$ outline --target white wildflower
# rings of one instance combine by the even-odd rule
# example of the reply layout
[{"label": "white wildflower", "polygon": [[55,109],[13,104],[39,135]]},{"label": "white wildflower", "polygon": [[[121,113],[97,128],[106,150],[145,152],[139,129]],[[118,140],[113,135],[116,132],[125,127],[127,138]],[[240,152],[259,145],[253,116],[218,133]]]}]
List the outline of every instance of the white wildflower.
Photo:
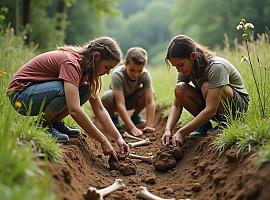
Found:
[{"label": "white wildflower", "polygon": [[250,29],[254,29],[254,25],[251,23],[246,23],[244,27],[246,29],[244,30]]},{"label": "white wildflower", "polygon": [[247,62],[248,61],[248,57],[244,56],[242,56],[241,60],[241,64],[243,62]]},{"label": "white wildflower", "polygon": [[240,23],[237,27],[237,30],[241,30],[243,27]]}]

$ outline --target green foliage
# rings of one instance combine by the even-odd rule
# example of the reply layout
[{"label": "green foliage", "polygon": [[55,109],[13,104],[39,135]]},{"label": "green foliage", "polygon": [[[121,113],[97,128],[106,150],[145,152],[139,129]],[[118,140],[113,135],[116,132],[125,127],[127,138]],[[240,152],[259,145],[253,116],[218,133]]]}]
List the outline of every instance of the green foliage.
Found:
[{"label": "green foliage", "polygon": [[102,30],[103,29],[102,25],[102,21],[101,19],[95,11],[87,5],[87,2],[83,1],[77,1],[70,9],[68,17],[68,25],[67,27],[65,41],[69,44],[81,44],[86,42],[98,35]]},{"label": "green foliage", "polygon": [[[117,14],[116,5],[117,0],[110,1],[106,0],[82,0],[78,1],[74,0],[64,0],[65,8],[61,13],[57,9],[59,1],[45,0],[41,1],[30,1],[30,23],[25,26],[20,26],[21,30],[19,34],[23,37],[28,33],[30,33],[30,42],[38,46],[39,51],[55,50],[56,46],[64,43],[65,39],[69,43],[79,43],[88,41],[89,39],[98,35],[103,27],[104,22],[102,20],[103,17],[109,15],[113,15]],[[11,23],[11,27],[15,27],[15,15],[16,5],[15,0],[4,0],[0,2],[0,7],[5,6],[9,9],[9,13],[6,15],[5,26]],[[16,22],[22,24],[23,8],[23,1],[18,1],[19,5],[18,9],[19,13],[19,18]],[[67,19],[68,9],[73,9],[68,22]],[[0,21],[3,16],[4,15],[0,14]],[[67,25],[69,25],[68,31],[66,32]]]},{"label": "green foliage", "polygon": [[[251,62],[257,62],[256,57],[260,57],[260,65],[253,65],[253,72],[250,70],[246,70],[247,66],[245,62],[241,62],[241,58],[246,52],[245,47],[237,44],[235,51],[230,51],[226,50],[221,52],[222,55],[230,60],[238,69],[243,77],[245,84],[250,95],[250,104],[249,109],[247,113],[243,119],[235,119],[237,120],[230,119],[230,126],[224,130],[223,134],[222,134],[216,139],[215,144],[221,154],[223,152],[228,148],[235,147],[242,151],[249,150],[255,147],[259,147],[259,154],[258,160],[260,164],[270,161],[269,157],[270,125],[270,119],[267,117],[262,118],[262,113],[260,109],[260,103],[258,97],[257,89],[254,85],[254,81],[252,73],[256,74],[260,74],[261,70],[261,66],[264,66],[265,70],[268,75],[269,71],[269,58],[268,51],[270,47],[268,37],[266,34],[264,34],[258,37],[259,39],[249,44],[250,50],[250,56]],[[270,89],[269,79],[264,79],[270,75],[265,76],[258,76],[258,85],[264,87],[265,94],[264,95],[265,97],[269,97],[269,93]],[[269,98],[265,98],[265,115],[269,117],[270,112],[269,108],[270,102]]]},{"label": "green foliage", "polygon": [[[33,10],[33,15],[36,16],[33,20],[31,26],[32,41],[36,44],[38,44],[38,48],[42,51],[52,50],[56,49],[56,46],[61,44],[64,42],[65,32],[65,28],[58,30],[55,28],[57,23],[56,21],[57,17],[49,18],[47,15],[44,9],[37,7]],[[67,25],[63,24],[62,25],[64,27]],[[62,21],[62,23],[65,23],[65,21]]]},{"label": "green foliage", "polygon": [[86,0],[87,4],[88,3],[90,10],[96,11],[95,12],[99,15],[114,15],[118,14],[116,7],[118,0]]},{"label": "green foliage", "polygon": [[256,73],[253,63],[251,59],[251,54],[248,39],[250,36],[250,30],[254,28],[254,25],[251,23],[247,23],[245,19],[242,19],[237,27],[237,29],[242,31],[242,37],[243,41],[244,41],[248,56],[243,56],[243,61],[247,62],[251,70],[253,79],[258,97],[259,107],[258,106],[262,118],[267,117],[266,112],[266,103],[268,99],[269,95],[268,96],[266,88],[268,84],[269,82],[270,84],[269,72],[266,67],[267,66],[262,67],[258,56],[256,55],[259,73]]},{"label": "green foliage", "polygon": [[81,44],[86,42],[93,38],[98,36],[102,33],[105,28],[105,23],[104,21],[106,17],[110,16],[110,17],[118,14],[118,10],[116,8],[116,4],[118,0],[109,1],[107,0],[83,0],[79,1],[76,1],[73,5],[69,10],[68,15],[68,23],[65,40],[69,44]]},{"label": "green foliage", "polygon": [[168,26],[172,20],[171,11],[171,5],[165,2],[161,1],[152,1],[142,10],[137,11],[134,15],[131,15],[127,18],[121,16],[113,20],[109,20],[109,30],[104,34],[108,34],[114,37],[119,41],[120,45],[124,52],[126,52],[128,48],[135,46],[140,46],[144,48],[148,51],[150,63],[153,56],[157,54],[156,48],[159,48],[160,44],[166,42],[171,38],[171,34]]},{"label": "green foliage", "polygon": [[258,158],[259,156],[258,162],[259,166],[265,163],[268,163],[269,165],[270,161],[270,142],[269,142],[261,148],[258,153]]},{"label": "green foliage", "polygon": [[[44,130],[38,128],[34,126],[34,119],[29,117],[24,117],[20,115],[12,108],[6,95],[6,88],[13,74],[17,69],[34,55],[33,49],[26,48],[21,38],[13,36],[13,29],[9,28],[0,33],[0,64],[1,68],[0,75],[0,144],[0,188],[1,198],[6,200],[11,199],[16,200],[41,199],[52,200],[56,199],[55,195],[51,192],[51,181],[50,177],[46,171],[42,171],[36,166],[37,162],[33,160],[39,160],[41,156],[46,159],[47,158],[54,161],[60,161],[61,150],[53,139],[44,134]],[[43,161],[45,170],[47,161]]]},{"label": "green foliage", "polygon": [[8,8],[6,7],[1,7],[0,5],[0,29],[4,28],[3,27],[3,23],[5,19],[5,16],[8,11]]},{"label": "green foliage", "polygon": [[248,16],[248,20],[253,22],[258,27],[254,35],[265,32],[265,25],[269,24],[270,16],[265,12],[268,12],[270,8],[270,1],[268,0],[257,1],[251,0],[217,0],[214,2],[211,0],[206,0],[202,1],[198,0],[177,0],[174,12],[174,19],[172,23],[172,29],[174,33],[186,34],[198,40],[204,44],[210,46],[221,45],[225,32],[229,38],[237,38],[238,36],[236,32],[234,31],[239,19],[243,18],[244,16]]},{"label": "green foliage", "polygon": [[128,18],[128,17],[133,15],[142,10],[144,10],[145,6],[146,8],[148,4],[153,2],[155,0],[139,0],[135,1],[125,0],[121,0],[118,5],[119,8],[122,12],[124,18]]},{"label": "green foliage", "polygon": [[[10,128],[12,124],[11,116],[9,112],[8,113],[5,118],[5,123],[1,124],[2,128],[0,131],[0,188],[1,198],[6,200],[11,199],[17,200],[28,199],[56,199],[55,195],[50,192],[50,180],[48,174],[45,174],[41,171],[37,167],[32,160],[34,156],[30,148],[20,144],[10,133]],[[28,189],[31,188],[31,190]]]},{"label": "green foliage", "polygon": [[229,127],[224,130],[222,136],[218,137],[215,143],[218,149],[221,153],[223,152],[232,146],[237,147],[240,151],[249,150],[253,147],[256,146],[262,146],[266,144],[270,139],[270,137],[269,133],[270,129],[269,120],[263,119],[265,120],[262,120],[258,118],[254,118],[254,116],[249,113],[248,113],[245,120],[244,121],[240,120],[235,120],[231,121],[231,123]]}]

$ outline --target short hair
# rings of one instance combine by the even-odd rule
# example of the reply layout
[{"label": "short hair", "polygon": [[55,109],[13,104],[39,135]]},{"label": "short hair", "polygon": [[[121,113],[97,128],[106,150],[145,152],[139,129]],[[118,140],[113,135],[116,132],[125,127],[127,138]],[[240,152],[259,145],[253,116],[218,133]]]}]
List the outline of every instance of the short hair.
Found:
[{"label": "short hair", "polygon": [[137,65],[139,65],[146,64],[148,59],[148,58],[146,50],[140,47],[134,47],[130,48],[127,52],[125,57],[125,61],[128,63],[132,61]]}]

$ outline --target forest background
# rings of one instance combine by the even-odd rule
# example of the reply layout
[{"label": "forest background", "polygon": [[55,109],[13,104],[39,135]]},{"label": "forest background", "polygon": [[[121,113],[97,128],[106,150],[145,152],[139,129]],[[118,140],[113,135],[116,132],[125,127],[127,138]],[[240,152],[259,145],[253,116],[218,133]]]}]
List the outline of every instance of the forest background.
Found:
[{"label": "forest background", "polygon": [[240,19],[244,17],[249,21],[257,25],[253,36],[268,31],[267,26],[270,20],[270,0],[202,0],[138,0],[134,1],[130,0],[42,0],[38,1],[30,0],[1,0],[0,5],[2,14],[6,12],[2,25],[6,26],[9,25],[14,28],[15,33],[20,36],[28,44],[32,44],[37,45],[38,51],[42,52],[55,49],[56,45],[67,44],[82,44],[96,37],[105,35],[113,37],[117,39],[124,53],[132,46],[141,46],[147,50],[149,55],[149,63],[154,66],[164,65],[164,58],[167,44],[172,37],[177,34],[187,34],[202,43],[208,46],[218,48],[223,48],[225,38],[232,43],[240,40],[241,35],[235,31]]}]

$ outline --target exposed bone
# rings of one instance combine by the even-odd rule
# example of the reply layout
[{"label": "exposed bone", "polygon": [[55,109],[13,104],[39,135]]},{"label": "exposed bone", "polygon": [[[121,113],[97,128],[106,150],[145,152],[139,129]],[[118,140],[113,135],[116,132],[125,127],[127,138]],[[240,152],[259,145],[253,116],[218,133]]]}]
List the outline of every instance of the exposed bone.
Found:
[{"label": "exposed bone", "polygon": [[125,187],[125,185],[121,179],[116,179],[114,183],[106,188],[105,188],[98,190],[97,189],[93,187],[89,187],[85,195],[84,194],[85,199],[90,200],[103,200],[104,197],[115,191],[119,190],[123,190]]},{"label": "exposed bone", "polygon": [[129,157],[129,158],[138,159],[146,162],[151,163],[153,162],[154,156],[142,156],[134,154],[131,154],[130,152]]},{"label": "exposed bone", "polygon": [[149,192],[146,187],[142,186],[140,186],[138,192],[136,193],[136,197],[141,198],[147,200],[175,200],[175,198],[167,199],[162,198],[155,195]]},{"label": "exposed bone", "polygon": [[145,145],[147,145],[151,143],[149,139],[147,138],[144,140],[130,143],[128,143],[130,147],[135,147]]},{"label": "exposed bone", "polygon": [[142,141],[145,139],[137,137],[129,134],[130,133],[124,132],[122,136],[125,138],[133,139],[137,141]]}]

